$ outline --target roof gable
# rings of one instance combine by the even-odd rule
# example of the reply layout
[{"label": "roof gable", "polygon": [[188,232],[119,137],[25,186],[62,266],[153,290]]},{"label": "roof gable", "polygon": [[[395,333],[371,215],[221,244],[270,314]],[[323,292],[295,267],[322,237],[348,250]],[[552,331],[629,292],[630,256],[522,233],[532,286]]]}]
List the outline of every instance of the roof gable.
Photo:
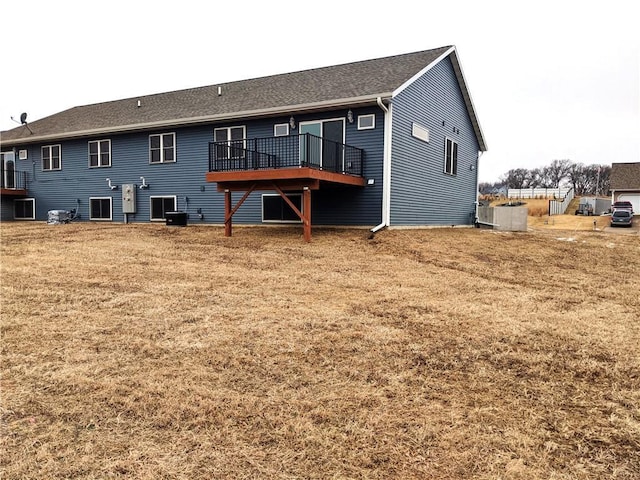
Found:
[{"label": "roof gable", "polygon": [[640,190],[640,162],[634,163],[612,163],[612,168],[610,178],[610,190]]},{"label": "roof gable", "polygon": [[[378,97],[389,98],[402,86],[448,55],[453,55],[455,65],[459,65],[454,47],[447,46],[435,49],[289,73],[232,82],[75,107],[28,124],[30,128],[18,127],[2,133],[2,144],[12,145],[55,139],[74,138],[83,136],[203,123],[242,118],[247,118],[334,107],[373,104]],[[461,88],[469,100],[467,107],[474,122],[480,145],[485,145],[461,72],[455,69]]]}]

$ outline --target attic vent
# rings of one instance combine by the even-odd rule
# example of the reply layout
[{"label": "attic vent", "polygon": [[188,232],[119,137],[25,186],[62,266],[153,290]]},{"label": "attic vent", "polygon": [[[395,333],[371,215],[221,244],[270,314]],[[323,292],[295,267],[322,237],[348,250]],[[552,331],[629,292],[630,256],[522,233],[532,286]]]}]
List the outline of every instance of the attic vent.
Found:
[{"label": "attic vent", "polygon": [[425,142],[429,142],[429,129],[418,124],[414,123],[412,125],[412,136],[421,140]]}]

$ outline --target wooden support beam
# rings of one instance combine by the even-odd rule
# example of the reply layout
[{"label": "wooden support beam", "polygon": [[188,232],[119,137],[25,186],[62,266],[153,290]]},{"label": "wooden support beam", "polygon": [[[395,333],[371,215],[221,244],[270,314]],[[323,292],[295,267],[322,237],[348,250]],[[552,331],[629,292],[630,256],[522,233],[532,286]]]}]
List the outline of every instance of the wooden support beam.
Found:
[{"label": "wooden support beam", "polygon": [[233,208],[231,207],[232,201],[231,194],[231,190],[225,190],[225,236],[232,237],[232,218],[235,213],[244,202],[255,189],[256,185],[254,184],[247,190],[243,196],[237,203]]},{"label": "wooden support beam", "polygon": [[311,191],[307,186],[303,190],[303,212],[305,217],[303,220],[303,226],[304,238],[306,242],[311,242]]},{"label": "wooden support beam", "polygon": [[230,190],[225,190],[225,216],[224,229],[226,237],[232,237],[232,225],[231,202],[232,204],[231,192]]}]

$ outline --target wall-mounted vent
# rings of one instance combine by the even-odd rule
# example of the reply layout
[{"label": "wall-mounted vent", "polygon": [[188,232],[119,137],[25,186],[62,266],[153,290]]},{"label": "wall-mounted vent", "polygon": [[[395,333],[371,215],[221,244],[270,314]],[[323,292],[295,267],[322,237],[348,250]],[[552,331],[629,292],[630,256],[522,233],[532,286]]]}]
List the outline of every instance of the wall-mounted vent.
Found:
[{"label": "wall-mounted vent", "polygon": [[429,142],[429,129],[418,124],[414,123],[412,125],[412,136],[421,140],[425,142]]}]

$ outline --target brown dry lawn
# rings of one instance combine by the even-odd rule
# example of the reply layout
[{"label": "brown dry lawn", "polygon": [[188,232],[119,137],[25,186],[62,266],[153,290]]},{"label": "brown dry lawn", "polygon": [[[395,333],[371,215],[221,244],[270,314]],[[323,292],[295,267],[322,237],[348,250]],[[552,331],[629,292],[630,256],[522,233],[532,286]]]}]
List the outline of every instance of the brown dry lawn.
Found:
[{"label": "brown dry lawn", "polygon": [[2,275],[0,477],[8,479],[518,479],[639,479],[640,471],[640,237],[585,230],[534,229],[524,234],[472,229],[390,230],[369,239],[363,230],[315,230],[312,243],[305,245],[297,228],[237,228],[230,239],[217,227],[146,225],[6,223],[1,228]]}]

